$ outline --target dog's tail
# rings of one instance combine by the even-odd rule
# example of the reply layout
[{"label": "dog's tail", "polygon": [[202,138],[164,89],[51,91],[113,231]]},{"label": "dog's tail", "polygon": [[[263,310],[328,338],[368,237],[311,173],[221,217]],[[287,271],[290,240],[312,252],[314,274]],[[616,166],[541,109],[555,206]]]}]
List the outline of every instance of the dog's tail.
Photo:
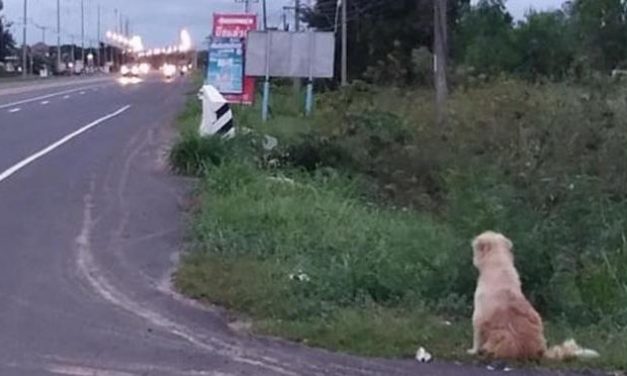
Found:
[{"label": "dog's tail", "polygon": [[589,349],[583,348],[577,344],[577,343],[573,338],[564,342],[563,344],[554,346],[546,351],[545,356],[547,359],[563,361],[567,360],[580,359],[592,359],[597,358],[601,355],[597,351]]}]

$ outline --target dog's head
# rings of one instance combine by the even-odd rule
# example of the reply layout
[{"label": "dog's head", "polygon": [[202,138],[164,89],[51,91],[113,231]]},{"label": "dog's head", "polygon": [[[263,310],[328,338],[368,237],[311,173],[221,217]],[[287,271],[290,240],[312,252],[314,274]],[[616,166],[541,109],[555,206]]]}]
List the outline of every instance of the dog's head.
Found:
[{"label": "dog's head", "polygon": [[509,239],[502,234],[490,231],[487,231],[478,236],[472,241],[473,255],[473,265],[481,271],[482,266],[491,260],[507,260],[513,263],[513,251],[512,253],[513,243]]}]

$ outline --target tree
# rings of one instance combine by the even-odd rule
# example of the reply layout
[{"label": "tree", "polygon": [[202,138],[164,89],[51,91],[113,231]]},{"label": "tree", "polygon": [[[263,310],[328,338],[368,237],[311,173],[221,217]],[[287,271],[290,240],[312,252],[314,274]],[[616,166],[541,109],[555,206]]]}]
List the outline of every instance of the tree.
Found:
[{"label": "tree", "polygon": [[[392,84],[406,84],[415,82],[414,71],[412,67],[412,52],[422,47],[432,50],[434,37],[433,15],[434,13],[433,0],[396,0],[392,1],[372,0],[348,0],[348,37],[350,70],[349,75],[354,78],[374,78]],[[312,26],[321,30],[335,30],[336,22],[337,0],[318,0],[312,10],[304,11],[304,19]],[[450,29],[457,24],[460,9],[471,0],[449,0],[447,13]]]},{"label": "tree", "polygon": [[580,54],[589,60],[593,68],[607,71],[618,67],[627,59],[627,4],[622,0],[575,0],[571,5],[572,18],[576,28],[581,47]]},{"label": "tree", "polygon": [[6,24],[3,28],[0,24],[0,61],[4,61],[6,57],[11,55],[14,53],[16,44],[12,34],[9,28],[12,24]]},{"label": "tree", "polygon": [[454,47],[457,62],[462,63],[482,73],[496,73],[504,71],[512,72],[519,63],[519,53],[514,42],[514,32],[513,17],[507,12],[504,0],[480,0],[475,6],[467,7],[463,13],[460,22]]},{"label": "tree", "polygon": [[0,61],[4,61],[7,56],[11,55],[15,47],[15,41],[9,29],[11,25],[4,23],[4,19],[2,14],[3,6],[3,2],[4,1],[0,0]]},{"label": "tree", "polygon": [[516,50],[520,53],[520,61],[515,70],[524,77],[534,79],[541,77],[549,77],[555,79],[562,79],[567,75],[575,60],[578,44],[574,27],[571,21],[563,11],[541,12],[532,11],[527,14],[525,22],[520,22],[515,31]]}]

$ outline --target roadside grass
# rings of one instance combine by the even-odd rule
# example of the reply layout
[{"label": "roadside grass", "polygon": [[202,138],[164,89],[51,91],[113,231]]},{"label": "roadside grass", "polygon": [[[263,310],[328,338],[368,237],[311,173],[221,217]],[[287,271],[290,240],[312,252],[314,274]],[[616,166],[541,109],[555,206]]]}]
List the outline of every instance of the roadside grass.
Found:
[{"label": "roadside grass", "polygon": [[[443,301],[431,306],[414,294],[437,295],[446,282],[437,276],[446,264],[469,261],[469,249],[460,247],[446,226],[397,210],[381,210],[361,201],[346,181],[320,181],[297,172],[288,175],[292,180],[269,180],[270,174],[250,165],[237,162],[214,167],[203,180],[201,202],[193,227],[193,251],[186,255],[175,277],[176,286],[188,296],[225,307],[252,317],[256,333],[285,338],[310,345],[367,356],[386,357],[411,357],[419,346],[424,346],[439,359],[473,361],[464,353],[471,342],[470,307],[461,307],[469,312],[465,317],[439,314],[438,310],[458,302]],[[582,344],[600,351],[603,356],[600,361],[542,364],[551,367],[597,367],[611,369],[627,369],[627,330],[600,326],[571,328],[567,324],[547,324],[547,336],[553,345],[573,336]],[[475,275],[468,264],[467,274]],[[307,277],[297,280],[301,272]]]},{"label": "roadside grass", "polygon": [[[454,96],[452,120],[460,129],[446,135],[448,144],[443,145],[426,118],[430,108],[408,93],[396,100],[403,111],[400,116],[388,113],[399,93],[394,90],[370,93],[363,89],[321,97],[317,116],[305,119],[279,96],[272,122],[259,126],[259,108],[235,108],[238,124],[254,130],[253,135],[226,141],[198,138],[194,132],[186,132],[186,122],[197,120],[198,109],[190,105],[179,120],[184,135],[170,157],[176,171],[201,176],[198,209],[192,218],[189,250],[175,276],[176,287],[190,297],[220,305],[249,316],[257,333],[278,336],[320,347],[368,356],[409,357],[422,345],[439,359],[473,361],[465,353],[471,342],[470,318],[476,274],[471,264],[470,237],[489,227],[503,231],[515,239],[517,260],[526,293],[543,314],[550,345],[572,337],[603,354],[599,360],[561,364],[542,363],[551,367],[578,367],[627,370],[627,286],[623,271],[627,269],[627,243],[624,236],[623,215],[627,209],[620,193],[622,169],[612,165],[624,136],[622,122],[608,127],[612,136],[595,140],[604,148],[580,146],[578,155],[553,143],[572,132],[571,143],[578,143],[574,136],[592,128],[609,115],[592,112],[608,99],[579,110],[570,109],[569,97],[558,99],[538,88],[481,88],[466,99]],[[278,153],[263,153],[258,146],[258,133],[273,134],[284,145]],[[517,120],[516,143],[501,125]],[[313,168],[307,169],[296,156],[314,156]],[[532,171],[519,161],[523,156],[542,167]],[[591,159],[605,168],[593,171],[585,164]],[[561,103],[543,114],[540,103]],[[547,145],[547,152],[537,146],[536,131]],[[278,158],[280,164],[269,166],[267,160]],[[519,120],[518,110],[530,112]],[[584,176],[595,172],[605,179]],[[566,123],[582,128],[569,129]]]}]

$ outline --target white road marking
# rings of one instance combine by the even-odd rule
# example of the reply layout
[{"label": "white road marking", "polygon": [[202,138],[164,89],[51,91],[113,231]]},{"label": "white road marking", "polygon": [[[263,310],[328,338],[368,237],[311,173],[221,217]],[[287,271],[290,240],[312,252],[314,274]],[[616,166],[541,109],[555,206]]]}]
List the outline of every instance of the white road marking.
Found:
[{"label": "white road marking", "polygon": [[46,100],[39,103],[42,105],[46,105],[50,103],[50,101]]},{"label": "white road marking", "polygon": [[84,91],[79,92],[80,95],[84,95],[87,93]]},{"label": "white road marking", "polygon": [[37,160],[68,142],[102,123],[119,115],[128,110],[132,106],[128,105],[118,110],[99,119],[71,133],[43,149],[36,153],[26,158],[3,172],[0,173],[0,182],[4,181],[14,174],[26,167]]},{"label": "white road marking", "polygon": [[65,100],[69,99],[71,96],[70,95],[66,95],[62,98]]},{"label": "white road marking", "polygon": [[15,113],[21,111],[21,108],[13,108],[8,111],[10,113]]},{"label": "white road marking", "polygon": [[138,376],[138,374],[125,372],[116,371],[99,369],[76,366],[62,366],[50,366],[47,370],[52,373],[59,375],[72,376]]},{"label": "white road marking", "polygon": [[62,95],[79,91],[83,91],[83,94],[85,89],[92,88],[93,86],[88,87],[84,87],[57,92],[40,96],[22,100],[6,104],[0,105],[0,109],[8,108],[23,104],[34,102]]}]

